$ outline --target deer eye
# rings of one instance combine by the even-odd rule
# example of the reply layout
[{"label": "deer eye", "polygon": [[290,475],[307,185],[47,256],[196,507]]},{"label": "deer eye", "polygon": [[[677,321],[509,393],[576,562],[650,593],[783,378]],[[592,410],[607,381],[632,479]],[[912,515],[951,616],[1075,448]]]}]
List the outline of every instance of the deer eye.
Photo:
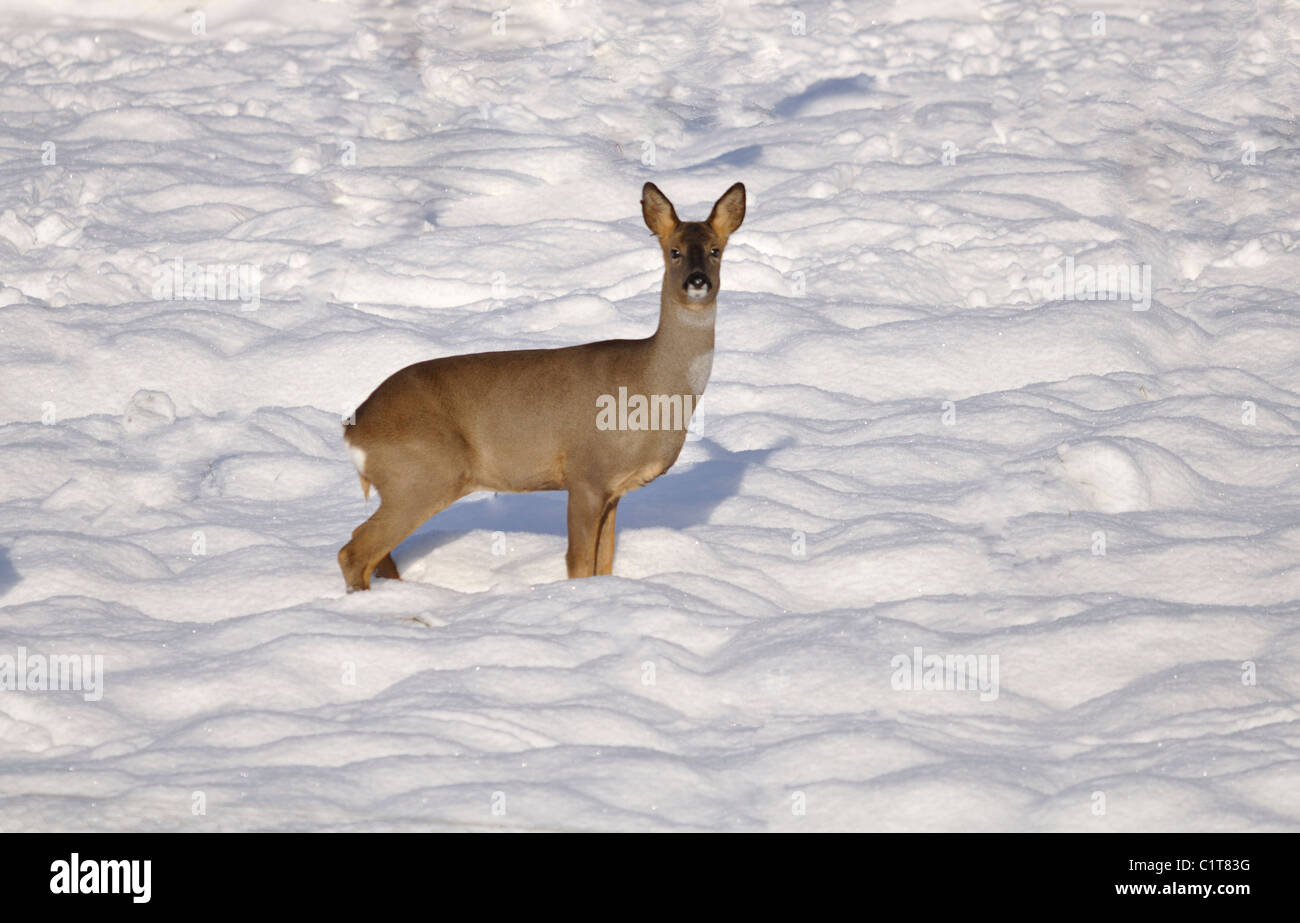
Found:
[{"label": "deer eye", "polygon": [[717,248],[713,248],[711,251],[711,256],[714,258],[718,258],[720,255],[720,250]]},{"label": "deer eye", "polygon": [[675,259],[679,259],[681,255],[679,250],[675,248],[670,250],[670,254],[671,258]]}]

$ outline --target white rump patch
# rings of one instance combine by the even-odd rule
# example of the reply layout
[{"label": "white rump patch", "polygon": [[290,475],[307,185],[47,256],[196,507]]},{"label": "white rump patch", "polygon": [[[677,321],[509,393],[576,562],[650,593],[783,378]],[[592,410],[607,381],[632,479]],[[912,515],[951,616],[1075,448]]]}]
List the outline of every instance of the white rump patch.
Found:
[{"label": "white rump patch", "polygon": [[366,453],[359,447],[348,445],[348,453],[358,473],[362,477],[366,477],[365,468]]}]

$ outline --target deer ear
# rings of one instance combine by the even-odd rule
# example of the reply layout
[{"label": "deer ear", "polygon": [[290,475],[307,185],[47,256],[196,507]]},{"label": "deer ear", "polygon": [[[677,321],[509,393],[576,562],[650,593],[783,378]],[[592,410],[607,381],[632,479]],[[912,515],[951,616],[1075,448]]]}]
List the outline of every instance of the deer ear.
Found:
[{"label": "deer ear", "polygon": [[651,231],[661,239],[677,230],[680,222],[671,203],[663,193],[652,183],[647,182],[643,187],[641,203],[644,220]]},{"label": "deer ear", "polygon": [[716,202],[707,221],[714,231],[725,240],[741,225],[745,216],[746,208],[746,191],[744,185],[738,182],[728,189]]}]

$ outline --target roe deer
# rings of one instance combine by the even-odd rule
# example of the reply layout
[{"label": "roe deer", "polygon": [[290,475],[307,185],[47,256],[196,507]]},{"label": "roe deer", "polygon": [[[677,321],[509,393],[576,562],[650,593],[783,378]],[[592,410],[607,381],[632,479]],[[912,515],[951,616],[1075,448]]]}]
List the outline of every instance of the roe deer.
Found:
[{"label": "roe deer", "polygon": [[[681,222],[671,203],[654,184],[646,182],[642,192],[642,217],[661,245],[664,268],[658,329],[646,339],[609,340],[564,348],[489,352],[436,359],[407,366],[384,381],[358,408],[343,433],[367,498],[372,484],[382,498],[379,509],[355,531],[337,556],[349,591],[369,588],[372,575],[399,578],[390,551],[427,519],[473,490],[512,492],[568,490],[568,575],[572,578],[611,573],[615,546],[615,513],[621,496],[661,475],[674,464],[683,445],[694,404],[702,394],[711,370],[720,261],[729,236],[740,226],[745,214],[745,188],[738,182],[717,200],[706,222]],[[668,422],[653,418],[657,412],[669,414]]]}]

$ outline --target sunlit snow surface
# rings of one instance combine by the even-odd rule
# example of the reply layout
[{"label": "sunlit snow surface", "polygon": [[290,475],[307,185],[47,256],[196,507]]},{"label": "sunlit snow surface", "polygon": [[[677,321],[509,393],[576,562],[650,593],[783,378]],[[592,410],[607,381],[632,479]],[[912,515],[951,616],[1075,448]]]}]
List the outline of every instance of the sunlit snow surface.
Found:
[{"label": "sunlit snow surface", "polygon": [[[0,691],[0,829],[1278,830],[1300,828],[1300,124],[1300,7],[1279,2],[847,2],[512,2],[405,3],[205,2],[130,3],[5,0],[0,36],[0,653],[102,655],[105,693]],[[334,554],[368,512],[341,438],[340,418],[399,367],[429,356],[650,334],[657,318],[661,258],[639,215],[639,191],[651,179],[695,220],[732,181],[747,183],[750,209],[724,260],[716,356],[698,430],[671,473],[622,501],[615,577],[565,580],[564,494],[469,497],[433,520],[394,553],[406,579],[347,596]],[[1048,273],[1069,258],[1081,265],[1150,267],[1151,306],[1052,297]],[[183,264],[260,266],[260,302],[156,299],[157,269]],[[895,657],[929,654],[997,656],[998,692],[899,689]]]}]

